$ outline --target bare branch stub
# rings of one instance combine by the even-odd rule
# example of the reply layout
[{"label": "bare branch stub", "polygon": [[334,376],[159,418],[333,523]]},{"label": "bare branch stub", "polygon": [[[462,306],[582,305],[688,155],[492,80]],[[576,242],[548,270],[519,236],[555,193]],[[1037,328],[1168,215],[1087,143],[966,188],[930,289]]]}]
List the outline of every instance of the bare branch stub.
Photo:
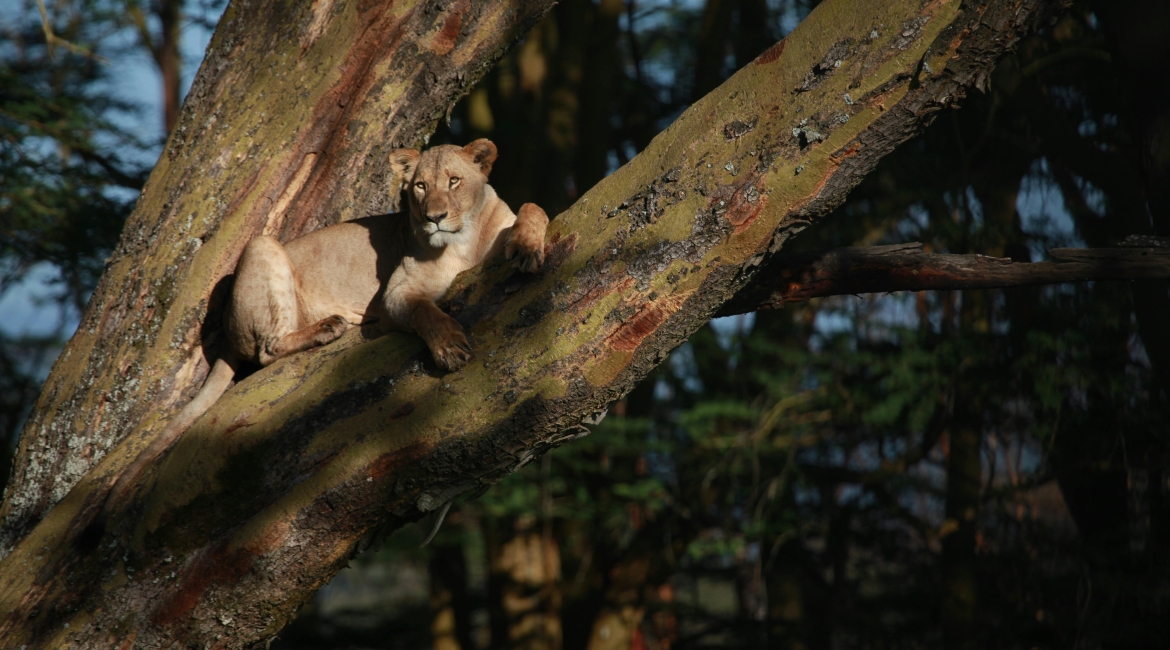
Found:
[{"label": "bare branch stub", "polygon": [[1002,288],[1085,281],[1132,281],[1170,278],[1170,248],[1154,242],[1138,242],[1139,245],[1115,248],[1079,249],[1054,249],[1049,252],[1050,262],[1025,263],[981,255],[929,254],[917,243],[777,255],[755,276],[754,280],[720,309],[720,316],[739,314],[827,296],[907,291]]}]

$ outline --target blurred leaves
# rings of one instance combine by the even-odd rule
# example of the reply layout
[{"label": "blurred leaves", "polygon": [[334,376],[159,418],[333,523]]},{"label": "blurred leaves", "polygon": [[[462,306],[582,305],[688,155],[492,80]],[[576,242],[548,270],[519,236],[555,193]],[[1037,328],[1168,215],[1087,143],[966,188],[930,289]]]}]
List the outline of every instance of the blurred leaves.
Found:
[{"label": "blurred leaves", "polygon": [[[19,286],[34,273],[49,280],[51,292],[40,300],[55,302],[61,314],[56,331],[21,332],[6,327],[0,330],[0,444],[0,473],[8,478],[8,459],[19,428],[39,390],[39,385],[70,332],[65,330],[84,308],[149,170],[142,162],[149,147],[131,129],[115,124],[114,115],[136,115],[137,107],[113,96],[105,57],[126,56],[130,50],[117,44],[116,34],[121,24],[123,3],[104,0],[74,0],[43,4],[28,1],[12,3],[0,32],[0,299],[30,289]],[[72,47],[45,42],[48,34]]]},{"label": "blurred leaves", "polygon": [[[126,160],[126,155],[147,147],[131,131],[115,125],[109,117],[116,112],[133,113],[136,107],[113,97],[106,82],[107,67],[95,59],[69,50],[51,50],[35,13],[26,12],[0,33],[0,296],[39,262],[50,264],[61,270],[61,299],[81,311],[117,237],[149,169]],[[53,4],[55,34],[92,52],[99,51],[109,31],[115,29],[118,4],[98,1]]]},{"label": "blurred leaves", "polygon": [[[1154,603],[1170,581],[1149,532],[1138,556],[1133,536],[1068,537],[1094,507],[1135,512],[1135,499],[1085,504],[1073,484],[1095,485],[1096,476],[1165,471],[1167,397],[1158,386],[1135,328],[1129,288],[1114,282],[1037,288],[832,298],[713,324],[697,333],[584,439],[554,451],[543,472],[529,466],[464,508],[490,518],[541,517],[560,540],[574,603],[640,603],[664,615],[681,615],[682,647],[747,647],[765,636],[770,647],[932,647],[954,637],[962,623],[942,614],[960,575],[970,575],[974,628],[966,639],[986,647],[1064,647],[1080,637],[1087,648],[1116,634],[1147,641],[1142,626],[1109,613],[1108,598]],[[792,242],[799,250],[920,241],[931,251],[996,255],[1028,261],[1055,245],[1109,244],[1141,229],[1143,193],[1132,161],[1126,102],[1097,18],[1082,4],[1026,42],[995,71],[986,94],[975,93],[881,163],[835,214],[816,223]],[[623,33],[597,32],[592,47],[614,47],[625,67],[615,67],[606,120],[587,117],[588,101],[570,102],[577,135],[553,147],[563,162],[542,169],[569,176],[513,187],[505,169],[499,182],[508,201],[545,200],[555,211],[573,198],[559,188],[588,188],[575,159],[602,142],[611,168],[627,160],[708,81],[693,76],[699,50],[722,51],[742,65],[734,47],[748,3],[711,1],[701,8],[670,4],[626,4],[633,14],[618,21]],[[635,562],[648,562],[648,584],[683,586],[698,580],[731,581],[736,595],[736,611],[615,592]],[[549,76],[530,98],[537,109],[564,69],[562,91],[582,93],[572,69],[562,7],[557,40],[540,31]],[[510,155],[526,156],[532,141],[512,140],[509,109],[490,88],[484,99],[495,123],[472,119]],[[947,476],[955,444],[979,462],[975,493],[962,492]],[[1160,568],[1109,582],[1108,596],[1087,594],[1089,583],[1102,590],[1104,575],[1134,562]],[[648,644],[668,638],[648,616],[640,628]],[[730,34],[724,44],[702,43],[702,33]],[[727,74],[735,65],[706,66],[701,75]],[[793,5],[769,5],[772,25]],[[509,78],[506,60],[488,84]]]}]

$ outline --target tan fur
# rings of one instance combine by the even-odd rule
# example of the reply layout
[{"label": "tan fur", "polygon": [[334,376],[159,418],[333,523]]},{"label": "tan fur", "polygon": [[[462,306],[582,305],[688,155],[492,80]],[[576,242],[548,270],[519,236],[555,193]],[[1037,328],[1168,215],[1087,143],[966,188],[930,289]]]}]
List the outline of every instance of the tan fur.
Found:
[{"label": "tan fur", "polygon": [[114,506],[127,500],[143,474],[229,387],[240,359],[267,365],[281,357],[335,340],[351,325],[379,321],[386,326],[417,332],[426,342],[440,368],[457,371],[471,359],[471,350],[461,325],[435,304],[458,274],[501,252],[518,268],[531,273],[543,263],[547,215],[533,203],[523,205],[517,218],[485,181],[497,154],[495,144],[483,138],[462,148],[446,145],[427,150],[397,149],[390,154],[392,168],[411,198],[408,213],[364,218],[324,228],[283,245],[269,236],[258,236],[247,245],[239,261],[225,324],[231,354],[216,361],[200,391],[120,474],[108,478],[110,487],[96,522],[101,529]]},{"label": "tan fur", "polygon": [[525,272],[535,272],[544,263],[544,239],[549,221],[546,212],[534,204],[529,203],[521,206],[517,219],[505,248],[505,256],[512,261],[516,267]]},{"label": "tan fur", "polygon": [[414,331],[425,340],[440,368],[456,371],[471,359],[471,350],[461,325],[434,304],[458,274],[501,252],[523,271],[534,272],[542,263],[547,216],[537,205],[522,205],[519,219],[496,195],[486,180],[496,156],[496,146],[483,138],[462,148],[446,144],[422,152],[402,148],[391,153],[391,166],[409,197],[408,215],[388,215],[365,218],[321,229],[283,245],[269,237],[257,237],[247,246],[239,262],[226,327],[233,352],[241,358],[266,365],[283,356],[336,340],[348,326],[376,320],[395,328]]}]

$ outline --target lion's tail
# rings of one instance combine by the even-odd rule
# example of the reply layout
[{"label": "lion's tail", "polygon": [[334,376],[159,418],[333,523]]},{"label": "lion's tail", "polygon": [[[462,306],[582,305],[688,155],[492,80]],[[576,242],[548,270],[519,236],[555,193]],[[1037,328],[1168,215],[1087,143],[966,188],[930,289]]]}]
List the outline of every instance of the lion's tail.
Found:
[{"label": "lion's tail", "polygon": [[146,469],[159,459],[196,420],[214,405],[231,384],[236,372],[237,360],[233,357],[228,356],[216,360],[199,392],[154,438],[121,473],[105,498],[100,519],[106,519],[114,505],[126,499],[135,488]]}]

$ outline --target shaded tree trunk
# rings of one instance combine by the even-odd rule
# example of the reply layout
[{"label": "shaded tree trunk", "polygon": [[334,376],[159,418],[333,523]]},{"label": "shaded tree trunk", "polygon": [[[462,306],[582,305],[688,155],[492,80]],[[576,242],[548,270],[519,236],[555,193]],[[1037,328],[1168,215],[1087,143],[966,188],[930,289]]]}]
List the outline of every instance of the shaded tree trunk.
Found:
[{"label": "shaded tree trunk", "polygon": [[814,650],[827,650],[832,647],[832,618],[833,602],[830,585],[825,584],[825,577],[815,557],[811,556],[799,541],[787,541],[776,556],[776,565],[768,575],[769,636],[767,648],[778,650],[797,650],[803,648]]},{"label": "shaded tree trunk", "polygon": [[706,0],[701,27],[696,46],[696,59],[692,96],[696,100],[704,96],[720,84],[724,67],[735,4],[735,0]]},{"label": "shaded tree trunk", "polygon": [[[1130,119],[1136,140],[1133,153],[1140,170],[1154,233],[1160,237],[1170,237],[1170,78],[1165,65],[1158,62],[1170,56],[1170,44],[1164,36],[1170,28],[1170,5],[1152,0],[1128,0],[1114,3],[1094,2],[1121,68],[1126,73]],[[1131,550],[1139,552],[1150,550],[1162,572],[1170,563],[1166,550],[1170,545],[1170,459],[1165,452],[1134,460],[1127,470],[1128,505],[1131,512]],[[1164,334],[1170,325],[1170,281],[1133,282],[1132,291],[1139,333],[1163,392],[1170,393],[1170,342]],[[1146,491],[1145,485],[1162,487]]]},{"label": "shaded tree trunk", "polygon": [[948,648],[979,648],[975,628],[978,617],[978,580],[976,562],[976,545],[977,517],[980,504],[981,465],[980,460],[981,437],[979,412],[970,409],[961,397],[956,407],[955,422],[947,436],[947,458],[946,517],[942,532],[942,558],[941,562],[943,589],[941,604],[941,613],[943,640]]},{"label": "shaded tree trunk", "polygon": [[[1131,153],[1143,183],[1149,216],[1149,228],[1159,237],[1170,237],[1170,86],[1165,61],[1170,55],[1170,44],[1164,36],[1170,27],[1170,6],[1156,0],[1126,0],[1119,2],[1095,2],[1121,71],[1125,74],[1130,123],[1134,133],[1135,146]],[[1170,282],[1135,282],[1133,286],[1134,306],[1140,334],[1148,356],[1158,375],[1162,390],[1170,390],[1170,342],[1163,334],[1170,325]],[[1132,234],[1146,234],[1147,229]]]},{"label": "shaded tree trunk", "polygon": [[165,133],[169,134],[177,124],[181,107],[181,68],[180,35],[182,15],[180,0],[158,0],[156,12],[161,26],[159,42],[153,53],[162,76]]},{"label": "shaded tree trunk", "polygon": [[739,0],[739,34],[734,43],[736,54],[737,67],[741,67],[747,64],[767,48],[775,37],[771,32],[768,19],[768,9],[766,0]]},{"label": "shaded tree trunk", "polygon": [[591,36],[584,49],[585,53],[582,68],[582,86],[590,90],[582,93],[577,125],[577,148],[575,182],[581,190],[592,187],[608,173],[608,156],[612,143],[609,136],[611,129],[611,110],[619,81],[621,58],[618,42],[621,32],[618,24],[623,8],[622,0],[601,0],[592,8],[589,24]]},{"label": "shaded tree trunk", "polygon": [[472,640],[471,611],[471,598],[468,588],[467,564],[461,544],[435,542],[429,565],[431,584],[430,603],[433,617],[431,629],[434,650],[471,650],[476,647]]},{"label": "shaded tree trunk", "polygon": [[551,225],[547,269],[535,277],[518,277],[502,264],[473,271],[453,286],[449,307],[470,331],[478,360],[459,373],[439,374],[417,338],[399,333],[368,340],[356,330],[329,346],[281,360],[240,382],[189,430],[99,527],[91,524],[112,481],[193,392],[208,367],[199,347],[201,323],[212,333],[218,292],[246,241],[262,232],[286,240],[319,226],[389,208],[386,153],[398,144],[417,143],[473,78],[548,8],[546,3],[419,5],[348,4],[342,0],[293,6],[261,3],[242,13],[229,6],[180,120],[75,335],[54,370],[21,442],[14,489],[5,496],[2,538],[7,556],[0,565],[0,637],[14,647],[212,646],[255,647],[278,631],[302,603],[370,540],[505,475],[586,430],[579,423],[623,395],[743,287],[767,255],[832,207],[894,146],[915,134],[988,72],[1000,55],[1060,4],[1041,0],[944,1],[888,0],[868,4],[864,16],[847,0],[823,3],[795,32],[690,109],[630,164],[598,185]]},{"label": "shaded tree trunk", "polygon": [[493,555],[491,563],[494,603],[499,608],[496,614],[498,621],[494,621],[494,645],[515,650],[559,650],[562,646],[561,604],[561,566],[559,546],[554,538],[535,529],[531,520],[524,518],[517,525],[515,535],[505,542],[493,544],[491,548]]}]

